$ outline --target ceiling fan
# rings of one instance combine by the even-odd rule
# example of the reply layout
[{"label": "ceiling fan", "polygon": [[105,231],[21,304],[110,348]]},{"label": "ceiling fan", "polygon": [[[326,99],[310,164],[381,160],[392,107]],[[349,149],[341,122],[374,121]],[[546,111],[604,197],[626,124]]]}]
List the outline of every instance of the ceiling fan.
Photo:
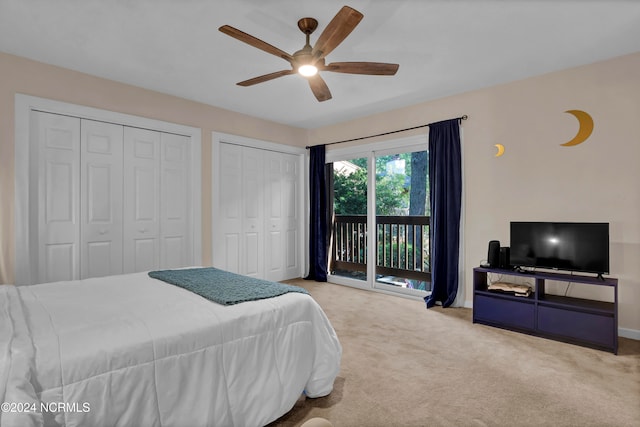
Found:
[{"label": "ceiling fan", "polygon": [[310,35],[316,30],[318,23],[316,19],[307,17],[298,20],[298,27],[306,36],[306,43],[304,47],[291,55],[255,37],[228,25],[220,26],[219,31],[266,52],[282,58],[290,63],[292,69],[278,71],[239,82],[236,84],[245,87],[264,82],[280,77],[297,73],[307,78],[311,89],[316,98],[321,102],[331,99],[332,95],[327,85],[318,72],[325,71],[353,74],[376,75],[393,75],[398,71],[399,64],[371,62],[334,62],[325,65],[325,57],[339,45],[353,30],[363,18],[363,14],[348,6],[344,6],[335,16],[321,34],[313,47],[309,43]]}]

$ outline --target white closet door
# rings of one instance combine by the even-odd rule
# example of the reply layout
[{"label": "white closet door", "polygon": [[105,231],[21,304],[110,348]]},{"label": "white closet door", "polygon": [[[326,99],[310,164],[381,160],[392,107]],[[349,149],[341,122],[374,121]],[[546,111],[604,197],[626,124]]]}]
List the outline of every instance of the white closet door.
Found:
[{"label": "white closet door", "polygon": [[213,260],[216,267],[230,271],[274,281],[279,281],[300,276],[299,220],[300,216],[300,176],[299,156],[226,143],[219,143],[219,150],[219,190],[219,208],[214,214],[214,230],[220,230],[213,242]]},{"label": "white closet door", "polygon": [[124,250],[123,256],[125,273],[144,271],[156,269],[160,264],[160,215],[159,211],[160,189],[160,133],[143,129],[124,127]]},{"label": "white closet door", "polygon": [[279,281],[284,279],[284,210],[284,196],[283,161],[284,155],[276,152],[265,151],[265,169],[264,173],[266,186],[265,189],[265,218],[266,222],[265,243],[265,278],[268,280]]},{"label": "white closet door", "polygon": [[189,170],[188,166],[190,142],[189,137],[172,134],[162,133],[160,137],[161,157],[161,175],[160,180],[161,186],[160,209],[160,253],[161,257],[160,264],[161,268],[174,268],[188,266],[192,259],[192,248],[189,216],[190,196]]},{"label": "white closet door", "polygon": [[53,114],[31,111],[30,122],[31,147],[37,148],[31,157],[32,176],[38,176],[32,183],[38,188],[31,188],[29,193],[37,199],[32,201],[33,209],[37,210],[37,219],[36,236],[31,236],[37,240],[37,270],[34,275],[36,283],[78,279],[80,274],[79,257],[80,232],[79,211],[80,174],[79,169],[80,145],[80,119]]},{"label": "white closet door", "polygon": [[281,250],[283,254],[284,268],[284,279],[290,279],[300,277],[301,263],[300,233],[299,228],[301,212],[300,185],[301,180],[300,163],[299,157],[294,155],[282,154],[282,183],[283,217],[283,230],[284,237],[283,246]]},{"label": "white closet door", "polygon": [[265,181],[267,185],[265,193],[265,207],[266,227],[265,238],[266,242],[265,261],[265,275],[268,280],[279,281],[299,277],[300,273],[299,262],[299,236],[298,232],[299,224],[299,174],[298,157],[294,155],[265,151]]},{"label": "white closet door", "polygon": [[218,173],[220,178],[219,193],[220,206],[217,214],[213,219],[220,224],[216,226],[221,230],[220,237],[213,242],[214,265],[219,268],[236,273],[242,273],[241,267],[242,251],[241,253],[242,239],[243,188],[242,181],[242,146],[221,143],[219,153],[220,159],[219,163],[220,169]]},{"label": "white closet door", "polygon": [[[42,101],[29,98],[29,105],[23,102],[16,110],[21,135],[29,135],[29,141],[16,140],[16,243],[16,283],[29,284],[71,280],[164,268],[172,268],[200,264],[199,210],[200,202],[199,159],[194,159],[200,152],[199,136],[186,127],[184,136],[172,133],[171,129],[181,132],[182,126],[158,125],[169,132],[153,131],[95,119],[102,115],[91,108],[92,119],[38,111],[31,105]],[[60,104],[46,101],[42,109],[58,109]],[[130,123],[143,122],[155,127],[156,122],[135,118]]]},{"label": "white closet door", "polygon": [[262,278],[264,269],[264,194],[265,184],[263,174],[264,151],[243,146],[242,185],[243,211],[242,218],[242,244],[241,248],[242,258],[241,268],[244,275]]},{"label": "white closet door", "polygon": [[122,247],[123,241],[123,220],[122,216],[123,204],[122,200],[123,184],[122,174],[123,170],[123,126],[114,124],[82,119],[81,124],[81,198],[81,250],[80,254],[81,278],[97,277],[123,273]]}]

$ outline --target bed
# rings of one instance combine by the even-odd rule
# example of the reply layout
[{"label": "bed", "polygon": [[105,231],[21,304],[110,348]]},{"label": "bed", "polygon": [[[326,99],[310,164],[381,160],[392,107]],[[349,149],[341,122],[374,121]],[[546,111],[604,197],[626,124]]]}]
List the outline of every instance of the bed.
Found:
[{"label": "bed", "polygon": [[263,426],[288,413],[302,393],[311,398],[329,395],[339,370],[342,349],[334,330],[321,308],[307,293],[291,292],[275,297],[229,305],[218,304],[180,287],[152,278],[144,273],[26,286],[0,285],[0,402],[5,402],[0,413],[2,427],[28,426]]}]

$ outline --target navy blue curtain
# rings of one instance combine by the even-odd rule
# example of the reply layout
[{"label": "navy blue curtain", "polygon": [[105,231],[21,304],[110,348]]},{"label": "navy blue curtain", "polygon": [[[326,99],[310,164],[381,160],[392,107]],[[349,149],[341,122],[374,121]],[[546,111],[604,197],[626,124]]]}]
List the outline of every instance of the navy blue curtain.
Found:
[{"label": "navy blue curtain", "polygon": [[325,171],[325,145],[310,147],[310,224],[309,247],[309,257],[310,263],[309,270],[309,274],[305,279],[323,282],[327,282],[327,231],[328,227],[327,214],[327,183]]},{"label": "navy blue curtain", "polygon": [[461,165],[461,152],[459,126],[459,118],[435,123],[429,125],[429,159],[430,205],[431,211],[430,228],[432,294],[424,298],[427,308],[433,307],[437,301],[441,302],[443,307],[448,307],[454,302],[458,287],[460,224],[462,184]]}]

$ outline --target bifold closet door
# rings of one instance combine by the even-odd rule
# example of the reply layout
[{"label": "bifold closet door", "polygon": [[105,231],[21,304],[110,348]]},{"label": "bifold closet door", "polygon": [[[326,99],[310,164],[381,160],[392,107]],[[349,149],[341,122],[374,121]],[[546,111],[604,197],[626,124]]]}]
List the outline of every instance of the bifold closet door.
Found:
[{"label": "bifold closet door", "polygon": [[124,188],[124,243],[123,248],[124,272],[129,273],[156,269],[160,263],[160,246],[159,242],[160,226],[159,206],[160,202],[160,132],[143,129],[126,127],[124,131],[124,179],[126,184]]},{"label": "bifold closet door", "polygon": [[220,205],[217,213],[219,224],[220,238],[213,242],[214,264],[220,268],[232,272],[242,274],[241,263],[242,217],[243,205],[242,182],[242,146],[220,143],[220,159],[219,163],[220,167],[218,174],[220,182],[219,189],[219,195]]},{"label": "bifold closet door", "polygon": [[185,136],[166,133],[160,133],[160,185],[161,189],[160,196],[160,267],[165,268],[173,268],[190,266],[193,258],[191,224],[190,225],[191,187],[189,178],[190,138]]},{"label": "bifold closet door", "polygon": [[32,214],[30,221],[30,240],[36,243],[32,251],[32,275],[37,283],[80,279],[80,227],[79,223],[80,177],[80,119],[61,115],[32,111],[30,115],[30,143],[33,149],[30,159],[30,174],[37,179],[31,180],[30,199]]},{"label": "bifold closet door", "polygon": [[264,150],[223,143],[219,145],[221,158],[220,167],[220,215],[222,238],[217,244],[216,264],[225,270],[253,277],[264,278],[264,261],[265,257],[264,238],[264,190],[265,184],[263,175]]},{"label": "bifold closet door", "polygon": [[302,251],[300,247],[300,221],[302,213],[302,207],[303,202],[300,197],[301,187],[302,173],[300,169],[300,160],[298,156],[288,154],[283,156],[282,173],[283,222],[284,241],[282,250],[283,254],[284,279],[300,278],[301,268],[301,257]]},{"label": "bifold closet door", "polygon": [[192,250],[189,216],[189,208],[191,201],[191,193],[188,176],[189,142],[188,137],[143,129],[125,127],[124,134],[124,273],[135,272],[164,268],[171,268],[188,266],[193,257]]},{"label": "bifold closet door", "polygon": [[81,119],[81,154],[80,193],[81,219],[80,224],[81,246],[80,259],[82,278],[106,276],[123,273],[123,197],[123,125]]},{"label": "bifold closet door", "polygon": [[253,277],[264,278],[264,262],[265,258],[264,237],[265,220],[264,215],[264,195],[265,181],[263,176],[264,164],[264,151],[247,147],[242,147],[242,195],[243,199],[242,206],[242,253],[241,262],[242,274]]},{"label": "bifold closet door", "polygon": [[284,229],[283,200],[283,180],[282,176],[283,162],[282,155],[278,153],[265,151],[265,169],[264,173],[266,186],[265,187],[265,216],[266,222],[265,245],[265,278],[269,280],[276,281],[283,280],[284,276],[283,269]]},{"label": "bifold closet door", "polygon": [[298,192],[300,175],[298,156],[271,151],[225,143],[220,143],[220,188],[220,203],[218,215],[219,220],[220,238],[213,242],[214,258],[214,265],[229,271],[275,281],[299,277],[300,269],[298,222],[300,213]]},{"label": "bifold closet door", "polygon": [[265,217],[266,221],[265,242],[265,275],[268,280],[279,281],[299,276],[298,225],[299,214],[298,209],[299,202],[298,197],[299,168],[297,156],[283,153],[265,151],[264,158],[265,169],[264,173],[266,186],[265,191]]},{"label": "bifold closet door", "polygon": [[29,251],[31,284],[128,273],[163,268],[185,267],[191,265],[193,258],[193,225],[190,220],[192,197],[190,177],[191,142],[190,137],[50,113],[32,111],[30,115],[29,194]]}]

